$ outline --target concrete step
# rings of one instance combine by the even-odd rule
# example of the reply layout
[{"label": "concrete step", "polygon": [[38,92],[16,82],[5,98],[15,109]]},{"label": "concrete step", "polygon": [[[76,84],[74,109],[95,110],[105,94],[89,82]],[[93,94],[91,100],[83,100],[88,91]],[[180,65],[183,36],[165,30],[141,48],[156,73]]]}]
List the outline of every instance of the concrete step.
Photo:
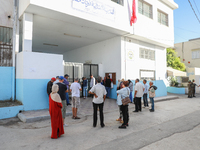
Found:
[{"label": "concrete step", "polygon": [[[50,117],[49,110],[47,109],[43,110],[29,111],[22,112],[17,115],[18,117],[22,122],[29,123],[38,121],[50,119]],[[66,114],[66,116],[68,116],[72,115],[72,112],[71,111],[67,111]]]}]

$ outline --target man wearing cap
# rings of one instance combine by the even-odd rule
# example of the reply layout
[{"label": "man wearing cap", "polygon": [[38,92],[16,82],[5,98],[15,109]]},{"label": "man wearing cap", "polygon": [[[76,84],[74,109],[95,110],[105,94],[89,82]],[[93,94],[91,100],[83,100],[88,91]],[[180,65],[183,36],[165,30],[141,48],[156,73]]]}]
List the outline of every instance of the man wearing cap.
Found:
[{"label": "man wearing cap", "polygon": [[66,92],[68,92],[67,87],[63,82],[64,82],[64,77],[63,76],[59,76],[59,83],[56,84],[60,87],[59,88],[58,94],[59,94],[62,101],[62,106],[63,106],[61,110],[62,111],[63,125],[66,126],[67,126],[64,122],[64,120],[66,116]]},{"label": "man wearing cap", "polygon": [[[69,82],[67,80],[69,76],[70,75],[66,74],[64,76],[64,82],[63,82],[67,87],[68,90],[69,88]],[[67,91],[66,93],[66,97],[67,105],[71,105],[71,103],[69,103],[69,96]]]},{"label": "man wearing cap", "polygon": [[56,79],[57,78],[52,77],[54,78],[50,78],[52,79],[48,82],[47,87],[47,93],[49,96],[52,91],[52,86],[54,81],[55,83]]}]

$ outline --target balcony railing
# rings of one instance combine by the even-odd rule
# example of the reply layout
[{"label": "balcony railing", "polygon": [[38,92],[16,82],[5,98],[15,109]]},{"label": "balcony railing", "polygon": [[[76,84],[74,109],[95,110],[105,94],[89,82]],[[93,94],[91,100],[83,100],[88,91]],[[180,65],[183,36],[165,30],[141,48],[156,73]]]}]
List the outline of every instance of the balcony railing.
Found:
[{"label": "balcony railing", "polygon": [[124,0],[110,0],[112,1],[123,6],[124,4]]}]

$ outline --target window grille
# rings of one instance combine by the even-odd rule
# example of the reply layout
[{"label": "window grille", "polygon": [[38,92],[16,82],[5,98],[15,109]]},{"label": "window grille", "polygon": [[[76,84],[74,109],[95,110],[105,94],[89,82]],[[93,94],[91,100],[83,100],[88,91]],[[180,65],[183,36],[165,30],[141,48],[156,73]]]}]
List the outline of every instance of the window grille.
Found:
[{"label": "window grille", "polygon": [[168,14],[165,13],[159,10],[157,12],[158,18],[158,22],[161,24],[168,26]]},{"label": "window grille", "polygon": [[200,50],[196,50],[192,51],[192,59],[199,59],[200,57]]},{"label": "window grille", "polygon": [[138,12],[143,15],[147,17],[152,19],[153,18],[152,11],[152,5],[151,5],[147,3],[142,0],[139,0],[138,3]]},{"label": "window grille", "polygon": [[155,60],[155,52],[156,51],[147,49],[141,48],[140,49],[140,53],[139,51],[140,55],[140,58],[152,60]]}]

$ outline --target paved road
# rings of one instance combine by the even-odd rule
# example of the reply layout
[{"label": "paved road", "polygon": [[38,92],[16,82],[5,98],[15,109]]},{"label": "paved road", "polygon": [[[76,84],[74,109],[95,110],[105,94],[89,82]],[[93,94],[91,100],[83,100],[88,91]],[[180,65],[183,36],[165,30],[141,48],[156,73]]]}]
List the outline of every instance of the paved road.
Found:
[{"label": "paved road", "polygon": [[71,117],[67,117],[66,121],[69,126],[65,128],[65,135],[56,140],[50,139],[51,129],[50,124],[50,120],[32,123],[24,123],[20,122],[1,125],[0,128],[0,149],[13,149],[43,149],[76,150],[95,149],[108,150],[106,149],[113,150],[124,149],[131,150],[138,149],[145,150],[149,149],[154,150],[199,150],[200,148],[199,144],[200,134],[200,98],[186,99],[184,96],[179,99],[156,103],[155,112],[151,114],[146,107],[141,113],[133,113],[134,108],[132,104],[129,109],[130,115],[130,125],[126,130],[118,129],[119,122],[115,121],[118,116],[117,105],[116,107],[115,101],[110,100],[105,103],[105,128],[101,128],[99,125],[95,128],[92,127],[92,111],[89,106],[82,106],[82,110],[79,113],[82,119],[78,120],[72,120]]}]

